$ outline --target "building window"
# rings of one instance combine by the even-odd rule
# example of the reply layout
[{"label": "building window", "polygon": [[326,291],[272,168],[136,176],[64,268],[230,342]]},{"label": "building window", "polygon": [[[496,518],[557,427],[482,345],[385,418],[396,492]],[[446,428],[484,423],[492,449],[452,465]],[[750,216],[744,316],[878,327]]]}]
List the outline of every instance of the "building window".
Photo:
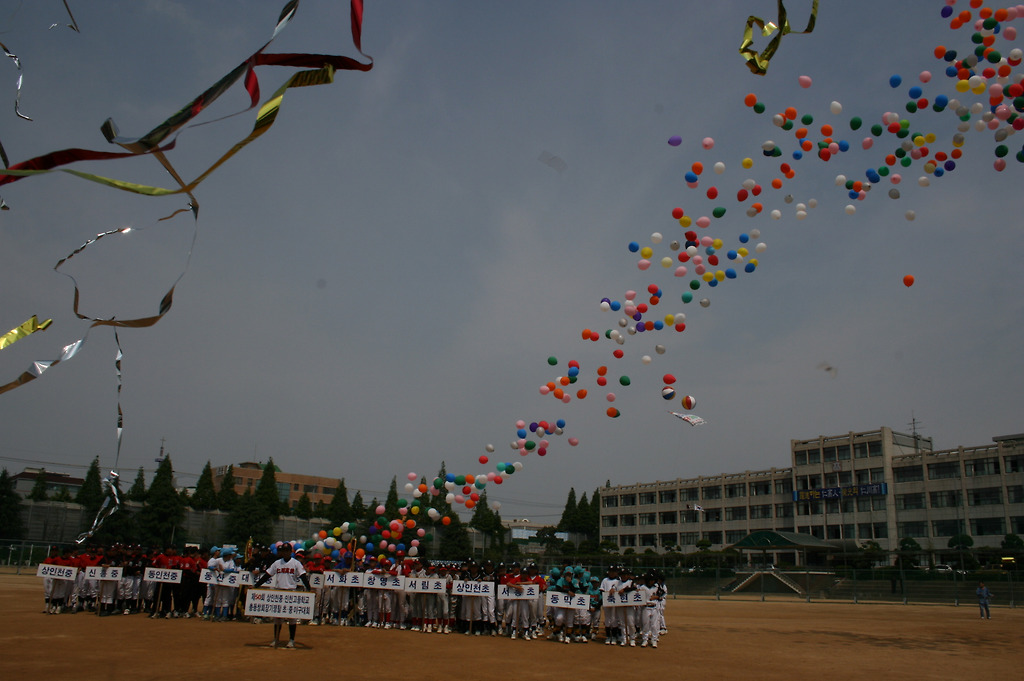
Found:
[{"label": "building window", "polygon": [[1007,503],[1024,503],[1024,485],[1017,485],[1015,486],[1007,486],[1006,490],[1007,492]]},{"label": "building window", "polygon": [[609,496],[601,496],[602,506],[605,508],[612,508],[618,506],[618,497],[613,495]]},{"label": "building window", "polygon": [[933,537],[950,537],[963,533],[963,521],[958,519],[952,520],[937,520],[932,522]]},{"label": "building window", "polygon": [[1003,517],[993,517],[991,518],[981,518],[971,519],[970,523],[971,529],[971,535],[975,536],[996,535],[1005,535],[1005,525]]},{"label": "building window", "polygon": [[638,495],[638,503],[641,505],[652,505],[658,502],[657,501],[656,492],[643,492]]},{"label": "building window", "polygon": [[659,492],[659,499],[660,503],[664,504],[669,503],[675,503],[677,499],[677,495],[676,490],[665,490]]},{"label": "building window", "polygon": [[722,509],[709,509],[704,512],[704,520],[707,522],[721,522],[722,518]]},{"label": "building window", "polygon": [[772,517],[772,507],[769,503],[764,505],[759,505],[751,506],[749,510],[749,517],[752,519],[764,519]]},{"label": "building window", "polygon": [[913,493],[909,494],[899,494],[895,496],[897,510],[913,510],[925,508],[925,497],[924,493]]},{"label": "building window", "polygon": [[633,514],[625,514],[619,516],[620,525],[624,527],[629,527],[636,526],[636,516]]},{"label": "building window", "polygon": [[819,501],[810,501],[806,502],[800,502],[798,505],[798,514],[803,516],[806,515],[817,515],[821,514],[821,506]]},{"label": "building window", "polygon": [[699,494],[699,489],[695,487],[680,489],[680,501],[697,501],[700,499]]},{"label": "building window", "polygon": [[868,448],[867,443],[862,442],[854,444],[854,448],[855,458],[860,459],[864,458],[868,458]]},{"label": "building window", "polygon": [[884,468],[879,467],[870,469],[870,483],[877,483],[885,481],[884,472]]},{"label": "building window", "polygon": [[661,533],[659,536],[659,542],[662,547],[668,548],[672,548],[676,546],[677,542],[677,535],[674,533]]},{"label": "building window", "polygon": [[679,543],[684,546],[691,546],[695,545],[699,538],[698,532],[684,532],[680,534],[680,538]]},{"label": "building window", "polygon": [[704,533],[704,538],[710,541],[712,545],[717,545],[722,543],[722,531],[709,531]]},{"label": "building window", "polygon": [[870,512],[872,509],[871,498],[867,497],[857,497],[856,502],[857,512]]},{"label": "building window", "polygon": [[997,457],[969,460],[964,462],[964,472],[966,477],[974,477],[988,475],[998,475],[1000,471],[999,468],[999,461]]},{"label": "building window", "polygon": [[725,542],[728,544],[734,544],[742,540],[748,533],[744,530],[730,530],[725,532]]},{"label": "building window", "polygon": [[619,543],[620,547],[636,547],[636,535],[619,535]]},{"label": "building window", "polygon": [[880,539],[888,538],[888,527],[886,523],[883,522],[879,523],[874,523],[874,530],[875,538],[877,539],[882,538]]},{"label": "building window", "polygon": [[902,538],[908,538],[928,537],[928,532],[927,523],[924,521],[916,521],[912,522],[902,522],[898,524],[898,535]]},{"label": "building window", "polygon": [[317,486],[315,485],[304,485],[303,491],[306,493],[314,493],[314,495],[317,491]]},{"label": "building window", "polygon": [[823,451],[823,458],[824,462],[829,463],[837,461],[837,447],[825,447]]},{"label": "building window", "polygon": [[725,494],[726,498],[731,498],[746,497],[746,483],[736,483],[734,484],[729,484],[725,486]]},{"label": "building window", "polygon": [[1002,503],[1002,490],[998,487],[992,487],[990,488],[981,488],[968,491],[968,504],[971,506],[997,505]]},{"label": "building window", "polygon": [[336,488],[332,488],[324,487],[322,491],[322,494],[326,496],[333,496],[335,493]]},{"label": "building window", "polygon": [[959,461],[950,461],[948,462],[936,463],[928,465],[928,475],[930,480],[956,478],[960,478],[960,465]]},{"label": "building window", "polygon": [[962,499],[960,490],[949,490],[947,491],[934,491],[929,493],[931,508],[946,508],[962,506]]},{"label": "building window", "polygon": [[808,453],[808,464],[819,464],[821,461],[821,454],[819,450],[809,450]]},{"label": "building window", "polygon": [[620,496],[620,502],[622,506],[632,506],[636,505],[636,494],[624,494]]},{"label": "building window", "polygon": [[678,521],[678,515],[676,511],[663,511],[660,513],[659,520],[660,524],[676,524]]},{"label": "building window", "polygon": [[902,483],[923,481],[924,477],[923,472],[923,466],[919,465],[913,465],[896,468],[893,468],[894,481],[897,483]]},{"label": "building window", "polygon": [[1024,472],[1024,455],[1013,455],[1004,457],[1004,469],[1006,473],[1019,473]]},{"label": "building window", "polygon": [[1011,527],[1011,532],[1015,534],[1024,534],[1024,516],[1010,517]]},{"label": "building window", "polygon": [[750,482],[749,489],[750,496],[765,496],[771,494],[771,481],[765,481],[763,482]]},{"label": "building window", "polygon": [[744,506],[738,506],[734,507],[727,507],[725,510],[725,521],[746,520],[747,516],[747,508]]},{"label": "building window", "polygon": [[776,518],[792,518],[794,514],[794,505],[790,503],[790,504],[775,504]]},{"label": "building window", "polygon": [[807,456],[808,452],[804,450],[794,452],[794,466],[800,466],[807,465]]},{"label": "building window", "polygon": [[293,490],[295,491],[299,491],[300,487],[301,486],[297,483],[294,483],[293,486]]},{"label": "building window", "polygon": [[720,499],[722,493],[721,486],[710,486],[702,488],[703,499]]},{"label": "building window", "polygon": [[882,511],[886,510],[886,496],[876,496],[872,498],[872,510],[877,511]]},{"label": "building window", "polygon": [[639,538],[640,546],[645,547],[653,547],[657,546],[657,539],[655,534],[642,534]]},{"label": "building window", "polygon": [[641,513],[638,515],[639,521],[639,525],[644,526],[651,525],[655,525],[657,522],[657,514],[653,512],[648,513]]},{"label": "building window", "polygon": [[858,539],[865,540],[869,540],[873,539],[872,528],[872,524],[868,523],[860,523],[857,527],[857,535]]},{"label": "building window", "polygon": [[617,516],[611,515],[606,516],[602,516],[602,527],[618,527],[618,520]]},{"label": "building window", "polygon": [[775,493],[782,495],[790,495],[793,490],[793,484],[792,479],[787,478],[782,480],[775,480]]}]

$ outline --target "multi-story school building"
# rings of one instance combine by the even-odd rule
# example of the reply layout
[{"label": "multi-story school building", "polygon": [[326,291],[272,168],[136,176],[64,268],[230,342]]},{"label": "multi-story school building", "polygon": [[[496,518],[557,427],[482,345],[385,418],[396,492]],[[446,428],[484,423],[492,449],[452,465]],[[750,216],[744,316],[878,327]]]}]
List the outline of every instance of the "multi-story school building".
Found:
[{"label": "multi-story school building", "polygon": [[998,546],[1007,533],[1024,535],[1024,433],[993,438],[993,444],[934,451],[931,439],[896,432],[884,426],[878,430],[792,441],[789,467],[608,487],[601,490],[601,539],[613,541],[621,551],[696,551],[698,539],[710,540],[712,551],[727,547],[759,529],[807,533],[826,540],[876,541],[884,550],[897,550],[901,538],[912,537],[926,550],[945,550],[952,535],[969,534],[977,547]]}]

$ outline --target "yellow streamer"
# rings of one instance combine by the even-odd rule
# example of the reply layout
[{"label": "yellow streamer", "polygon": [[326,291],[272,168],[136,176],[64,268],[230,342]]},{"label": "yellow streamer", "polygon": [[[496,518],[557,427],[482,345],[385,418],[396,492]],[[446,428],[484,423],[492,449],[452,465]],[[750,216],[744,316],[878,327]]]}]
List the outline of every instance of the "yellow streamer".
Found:
[{"label": "yellow streamer", "polygon": [[30,319],[6,333],[0,336],[0,350],[1,350],[11,345],[15,342],[37,331],[45,331],[51,324],[53,319],[47,319],[40,323],[36,315],[33,315]]},{"label": "yellow streamer", "polygon": [[[819,0],[813,0],[810,16],[806,28],[801,31],[794,31],[789,22],[787,12],[783,0],[778,0],[778,23],[767,22],[760,17],[750,16],[746,22],[741,45],[739,51],[751,71],[756,75],[764,75],[772,58],[777,50],[783,36],[792,33],[804,34],[812,32],[815,26],[818,10]],[[751,47],[753,43],[753,28],[756,24],[763,36],[767,37],[778,31],[762,52],[759,53]]]}]

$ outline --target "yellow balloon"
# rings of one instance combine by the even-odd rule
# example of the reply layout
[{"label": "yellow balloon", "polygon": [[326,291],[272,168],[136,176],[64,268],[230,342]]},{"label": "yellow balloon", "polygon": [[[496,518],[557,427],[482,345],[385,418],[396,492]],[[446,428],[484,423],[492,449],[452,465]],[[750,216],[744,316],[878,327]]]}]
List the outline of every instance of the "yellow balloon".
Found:
[{"label": "yellow balloon", "polygon": [[970,88],[970,83],[966,80],[960,80],[956,83],[955,88],[958,92],[963,93],[967,92]]},{"label": "yellow balloon", "polygon": [[725,273],[721,270],[717,270],[715,273],[715,277],[719,282],[723,281],[726,277]]},{"label": "yellow balloon", "polygon": [[340,527],[336,527],[332,529],[332,534],[336,537],[341,536],[342,532]]},{"label": "yellow balloon", "polygon": [[702,279],[706,282],[710,282],[713,278],[714,280],[714,274],[710,272],[705,272],[705,273],[702,277]]},{"label": "yellow balloon", "polygon": [[987,85],[985,83],[981,83],[971,89],[971,93],[978,95],[981,95],[985,93],[987,89]]},{"label": "yellow balloon", "polygon": [[661,259],[661,264],[664,268],[668,268],[672,266],[673,262],[672,258],[666,256]]},{"label": "yellow balloon", "polygon": [[924,136],[926,137],[925,138],[926,142],[930,144],[935,142],[937,138],[935,134],[933,133],[929,133]]},{"label": "yellow balloon", "polygon": [[752,167],[753,163],[752,159],[748,157],[749,158],[744,158],[741,163],[742,167],[746,169],[748,169]]},{"label": "yellow balloon", "polygon": [[750,261],[750,263],[754,265],[755,267],[759,265],[759,262],[757,258],[752,258]]},{"label": "yellow balloon", "polygon": [[674,320],[675,318],[673,314],[668,314],[664,317],[664,321],[666,325],[670,325],[674,324]]},{"label": "yellow balloon", "polygon": [[713,240],[712,245],[716,250],[721,249],[724,244],[724,243],[721,238],[717,238]]},{"label": "yellow balloon", "polygon": [[653,254],[653,249],[649,247],[643,247],[640,251],[641,256],[646,259],[649,259]]},{"label": "yellow balloon", "polygon": [[738,249],[737,248],[737,252],[740,256],[745,258],[748,254],[749,252],[747,248],[746,247],[742,247]]},{"label": "yellow balloon", "polygon": [[691,218],[685,215],[679,219],[679,222],[682,227],[686,228],[691,226],[692,222]]},{"label": "yellow balloon", "polygon": [[418,515],[420,511],[420,507],[418,506],[413,506],[411,509],[411,513],[414,515]]}]

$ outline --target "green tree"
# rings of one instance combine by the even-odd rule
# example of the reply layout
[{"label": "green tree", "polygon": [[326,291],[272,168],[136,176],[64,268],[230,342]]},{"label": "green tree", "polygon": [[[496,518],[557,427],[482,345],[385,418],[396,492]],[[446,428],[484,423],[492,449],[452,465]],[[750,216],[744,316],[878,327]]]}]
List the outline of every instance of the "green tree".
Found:
[{"label": "green tree", "polygon": [[399,505],[398,507],[399,497],[397,487],[397,478],[393,477],[384,503],[385,509],[385,514],[389,519],[397,517],[399,514]]},{"label": "green tree", "polygon": [[357,490],[352,500],[351,507],[351,518],[345,519],[353,522],[364,523],[367,511],[367,509],[360,491]]},{"label": "green tree", "polygon": [[1024,551],[1024,540],[1019,535],[1012,533],[1005,535],[1005,536],[1001,543],[1001,548],[1007,552],[1019,552]]},{"label": "green tree", "polygon": [[184,516],[184,502],[175,489],[172,464],[169,456],[165,456],[158,467],[146,496],[145,504],[139,513],[139,531],[144,541],[155,546],[170,546],[177,534],[180,540],[179,529]]},{"label": "green tree", "polygon": [[239,498],[236,489],[236,480],[233,474],[233,465],[229,465],[221,481],[220,489],[217,494],[217,509],[224,511],[231,511]]},{"label": "green tree", "polygon": [[313,509],[311,500],[307,493],[304,492],[297,501],[294,511],[295,511],[295,516],[301,519],[310,519],[313,515]]},{"label": "green tree", "polygon": [[352,505],[349,503],[348,494],[344,478],[342,478],[335,489],[334,495],[326,511],[326,516],[334,526],[339,526],[343,523],[355,520],[353,513]]},{"label": "green tree", "polygon": [[479,500],[475,505],[473,514],[470,521],[469,526],[482,533],[485,539],[484,549],[489,545],[501,545],[505,544],[504,528],[499,514],[489,507],[487,500],[486,491],[480,494]]},{"label": "green tree", "polygon": [[197,481],[195,490],[190,499],[189,504],[194,510],[201,511],[212,510],[217,508],[217,493],[213,481],[213,474],[210,462],[208,460]]},{"label": "green tree", "polygon": [[557,526],[557,531],[568,532],[576,532],[577,520],[578,505],[576,493],[574,488],[570,488],[566,503],[560,520]]},{"label": "green tree", "polygon": [[898,567],[909,568],[918,566],[918,555],[922,549],[919,543],[914,539],[910,537],[904,537],[899,540],[898,547],[898,552],[895,565]]},{"label": "green tree", "polygon": [[28,499],[34,501],[43,501],[47,500],[47,477],[44,469],[40,469],[40,470],[36,477],[33,487],[28,496]]},{"label": "green tree", "polygon": [[316,518],[326,518],[327,514],[328,504],[325,504],[322,500],[318,500],[314,506],[313,513]]},{"label": "green tree", "polygon": [[86,473],[84,481],[75,498],[75,502],[83,506],[88,516],[91,516],[97,512],[105,496],[101,481],[101,477],[99,465],[99,458],[95,457]]},{"label": "green tree", "polygon": [[367,525],[372,525],[378,517],[376,510],[380,504],[377,498],[375,496],[366,508],[364,515],[362,519]]},{"label": "green tree", "polygon": [[254,498],[266,508],[272,520],[276,521],[287,507],[285,503],[280,499],[277,487],[276,476],[276,468],[271,457],[263,468],[263,473],[254,493]]},{"label": "green tree", "polygon": [[146,490],[145,475],[143,467],[140,466],[135,479],[132,485],[127,492],[127,499],[131,501],[140,502],[145,502]]},{"label": "green tree", "polygon": [[0,538],[7,539],[20,539],[23,531],[23,525],[21,516],[22,508],[20,496],[15,491],[14,482],[5,467],[0,473]]},{"label": "green tree", "polygon": [[225,522],[225,534],[227,540],[241,546],[251,537],[256,541],[267,545],[272,540],[273,522],[265,506],[261,503],[246,489],[245,493],[237,498]]},{"label": "green tree", "polygon": [[64,503],[73,502],[73,498],[67,487],[62,485],[58,487],[51,500]]},{"label": "green tree", "polygon": [[461,521],[456,513],[450,516],[450,524],[440,528],[441,533],[438,550],[438,557],[444,560],[464,560],[472,555],[472,543],[466,527]]},{"label": "green tree", "polygon": [[953,536],[948,540],[947,545],[950,549],[963,550],[970,549],[974,544],[974,540],[970,535],[964,534],[958,534]]}]

